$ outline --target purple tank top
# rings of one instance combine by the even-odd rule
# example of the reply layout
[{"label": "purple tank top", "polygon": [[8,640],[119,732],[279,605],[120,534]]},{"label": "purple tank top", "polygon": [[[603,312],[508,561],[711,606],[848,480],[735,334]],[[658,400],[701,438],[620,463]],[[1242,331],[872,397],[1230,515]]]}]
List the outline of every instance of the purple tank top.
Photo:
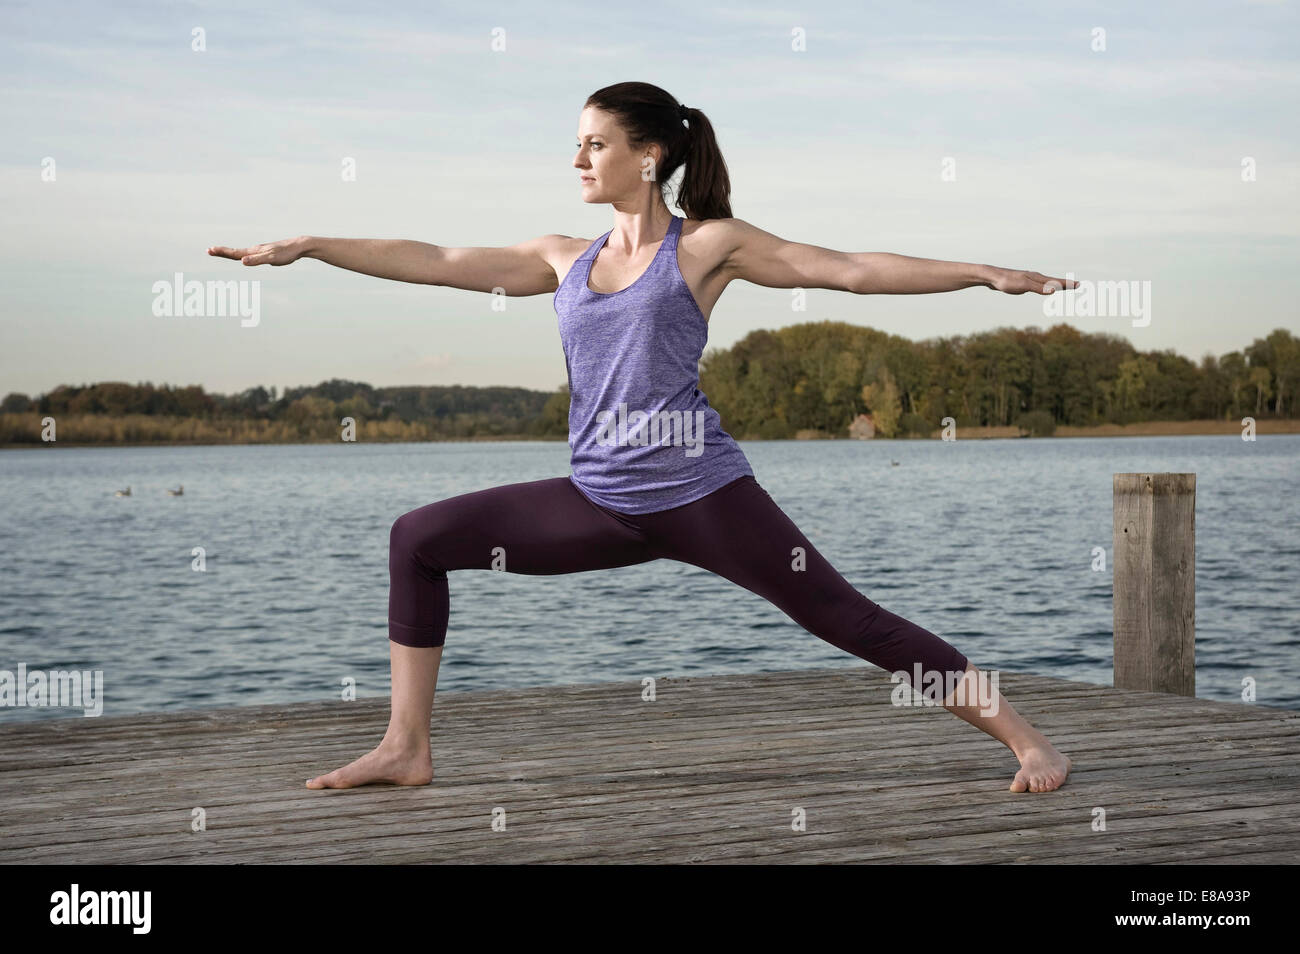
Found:
[{"label": "purple tank top", "polygon": [[553,297],[568,371],[570,398],[569,429],[572,481],[589,499],[609,509],[631,514],[655,512],[687,504],[753,471],[736,441],[722,429],[719,416],[698,386],[698,362],[707,341],[708,325],[680,271],[676,252],[683,219],[675,215],[650,267],[631,286],[610,294],[596,293],[587,286],[593,262],[613,230],[596,239],[568,271]]}]

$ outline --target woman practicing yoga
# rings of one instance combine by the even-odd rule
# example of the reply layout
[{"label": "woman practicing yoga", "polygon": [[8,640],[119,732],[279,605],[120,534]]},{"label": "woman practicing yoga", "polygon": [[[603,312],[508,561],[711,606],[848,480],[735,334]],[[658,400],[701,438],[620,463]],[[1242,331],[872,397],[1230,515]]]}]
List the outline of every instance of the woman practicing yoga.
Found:
[{"label": "woman practicing yoga", "polygon": [[[558,574],[627,566],[665,558],[701,566],[766,598],[811,633],[892,673],[902,672],[915,690],[927,694],[913,674],[944,689],[926,696],[1008,746],[1021,763],[1009,790],[1046,793],[1062,785],[1071,763],[993,690],[976,693],[979,670],[944,639],[868,600],[829,564],[757,482],[746,458],[698,387],[698,362],[707,339],[708,317],[727,284],[735,278],[774,288],[824,288],[864,294],[935,293],[982,285],[1010,294],[1045,293],[1076,284],[1026,271],[878,253],[849,253],[783,240],[731,216],[728,175],[709,120],[652,84],[622,83],[594,92],[580,115],[576,157],[583,202],[611,204],[615,226],[596,240],[549,235],[506,248],[448,248],[412,241],[300,237],[242,249],[212,247],[208,253],[256,265],[285,265],[305,256],[371,276],[514,296],[553,293],[570,386],[569,437],[572,475],[482,489],[429,504],[398,517],[390,531],[388,629],[392,679],[391,720],[380,745],[357,761],[306,782],[309,788],[347,788],[374,782],[417,785],[431,782],[430,719],[449,613],[448,571],[494,568],[524,574]],[[670,214],[661,184],[685,166],[678,202],[686,218]]]}]

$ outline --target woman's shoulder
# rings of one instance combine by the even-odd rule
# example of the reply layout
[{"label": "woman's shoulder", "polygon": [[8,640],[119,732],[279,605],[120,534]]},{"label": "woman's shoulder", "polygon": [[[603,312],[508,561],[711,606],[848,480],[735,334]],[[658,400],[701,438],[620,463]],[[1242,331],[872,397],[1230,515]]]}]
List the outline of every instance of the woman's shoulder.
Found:
[{"label": "woman's shoulder", "polygon": [[698,237],[702,242],[735,240],[757,230],[754,226],[743,220],[734,217],[722,218],[696,219],[683,217],[681,231],[682,236]]},{"label": "woman's shoulder", "polygon": [[753,231],[753,226],[737,218],[721,218],[699,219],[683,218],[680,243],[689,254],[712,261],[722,261],[728,258],[742,243],[746,234]]}]

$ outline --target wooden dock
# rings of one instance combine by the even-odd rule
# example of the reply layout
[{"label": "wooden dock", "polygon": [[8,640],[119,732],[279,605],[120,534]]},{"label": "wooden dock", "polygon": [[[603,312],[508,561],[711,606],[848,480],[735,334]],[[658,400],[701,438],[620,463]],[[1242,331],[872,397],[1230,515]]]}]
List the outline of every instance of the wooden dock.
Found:
[{"label": "wooden dock", "polygon": [[[388,699],[215,709],[123,717],[73,717],[7,725],[0,709],[0,863],[812,863],[845,862],[966,863],[1295,863],[1300,860],[1300,712],[1002,672],[1000,688],[1011,703],[1075,762],[1071,779],[1055,793],[1010,793],[1017,762],[999,743],[941,709],[893,707],[885,673],[863,666],[750,675],[658,679],[655,701],[643,701],[639,682],[438,694],[433,719],[434,782],[427,786],[308,791],[304,781],[359,757],[379,740],[387,723]],[[203,809],[206,829],[192,831],[195,809]],[[495,809],[504,809],[505,830],[493,830]],[[796,811],[805,812],[806,831],[793,830]],[[1094,830],[1098,809],[1104,810],[1105,831]]]}]

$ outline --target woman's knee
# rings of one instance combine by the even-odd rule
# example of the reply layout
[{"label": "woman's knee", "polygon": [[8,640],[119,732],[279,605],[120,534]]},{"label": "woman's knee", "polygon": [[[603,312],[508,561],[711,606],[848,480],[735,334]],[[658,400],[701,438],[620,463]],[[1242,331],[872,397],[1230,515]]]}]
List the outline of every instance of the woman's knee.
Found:
[{"label": "woman's knee", "polygon": [[447,533],[447,521],[435,504],[413,510],[403,514],[394,521],[390,529],[390,556],[419,556],[427,563],[436,564],[436,555]]}]

